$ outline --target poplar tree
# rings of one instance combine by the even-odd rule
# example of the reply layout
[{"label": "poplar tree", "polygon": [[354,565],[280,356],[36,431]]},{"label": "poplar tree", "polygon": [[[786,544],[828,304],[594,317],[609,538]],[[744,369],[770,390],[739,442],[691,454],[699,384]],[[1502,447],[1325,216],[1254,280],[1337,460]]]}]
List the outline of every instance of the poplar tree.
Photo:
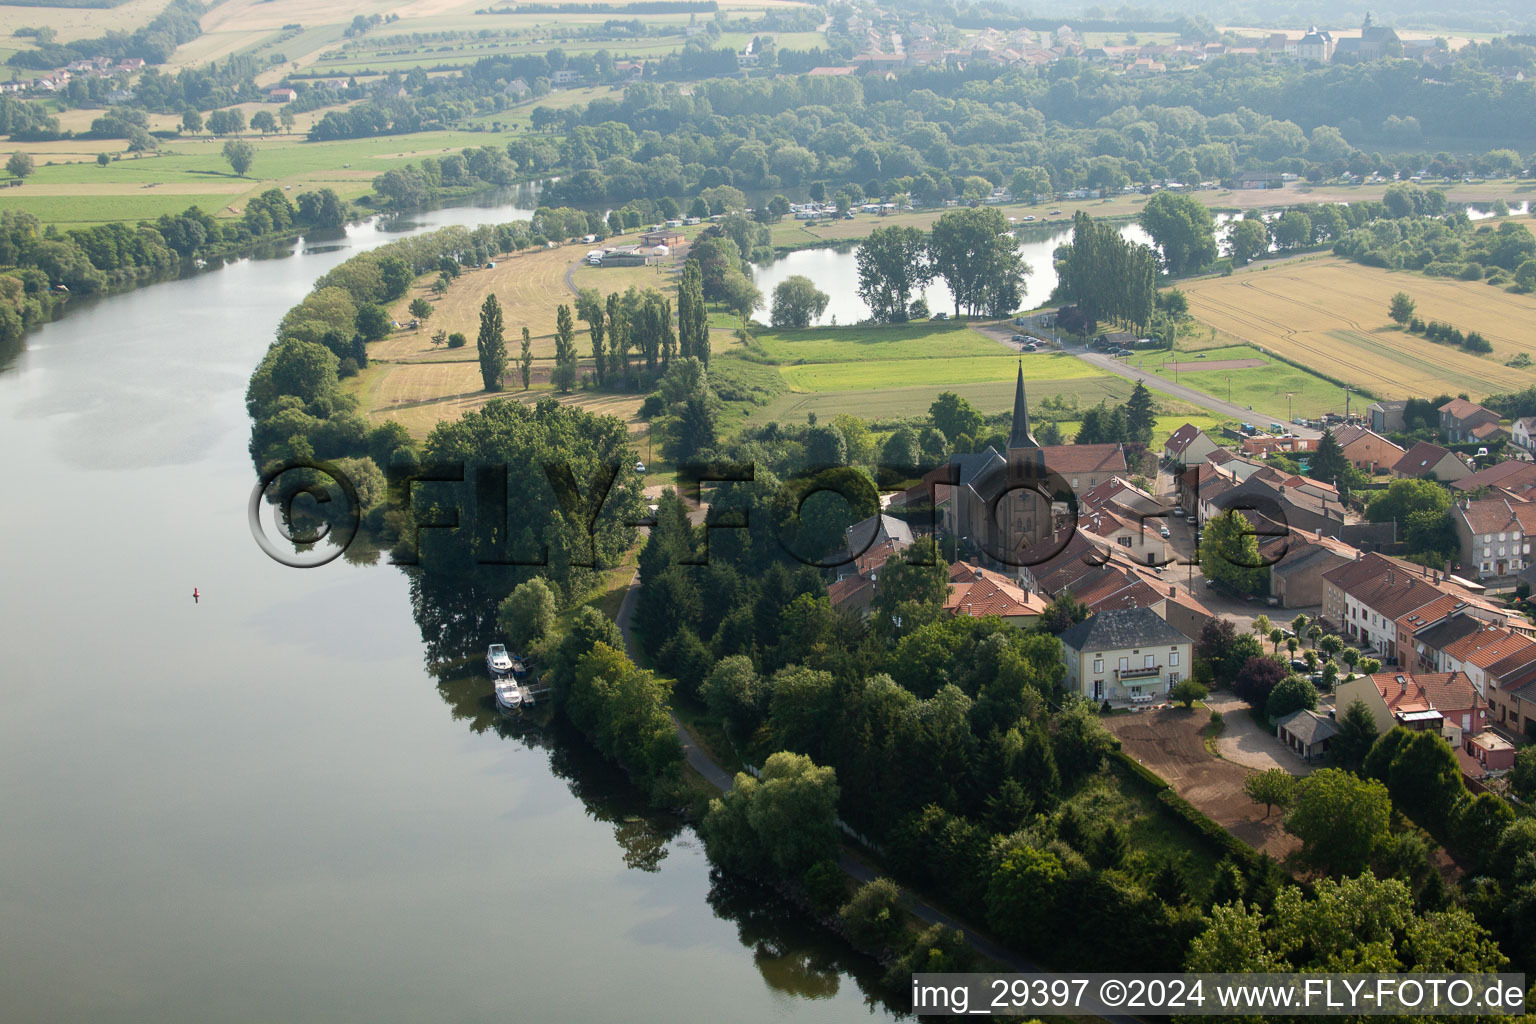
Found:
[{"label": "poplar tree", "polygon": [[525,325],[522,329],[522,336],[520,356],[520,372],[524,390],[529,390],[531,383],[533,357],[531,346],[531,336],[529,328]]},{"label": "poplar tree", "polygon": [[685,264],[678,291],[678,354],[682,357],[696,357],[707,364],[709,344],[707,312],[704,305],[702,269],[697,259],[689,259]]},{"label": "poplar tree", "polygon": [[552,377],[552,381],[557,389],[563,392],[569,392],[575,385],[578,366],[578,360],[574,339],[574,320],[570,306],[561,303],[557,310],[557,324],[555,346],[555,366]]},{"label": "poplar tree", "polygon": [[477,350],[484,388],[488,392],[501,391],[501,377],[506,367],[507,354],[503,332],[504,328],[502,310],[495,294],[486,296],[480,312],[480,327],[477,339]]}]

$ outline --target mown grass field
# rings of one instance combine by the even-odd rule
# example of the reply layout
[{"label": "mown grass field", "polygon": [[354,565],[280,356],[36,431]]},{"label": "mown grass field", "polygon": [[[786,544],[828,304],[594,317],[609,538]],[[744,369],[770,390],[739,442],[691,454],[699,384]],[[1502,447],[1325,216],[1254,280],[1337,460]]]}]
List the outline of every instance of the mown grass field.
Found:
[{"label": "mown grass field", "polygon": [[[1343,389],[1313,374],[1267,356],[1251,346],[1238,345],[1198,350],[1199,359],[1190,353],[1159,353],[1158,361],[1140,360],[1141,368],[1156,373],[1159,377],[1195,388],[1217,398],[1252,408],[1256,412],[1284,422],[1288,417],[1287,393],[1290,394],[1290,417],[1316,418],[1328,411],[1344,411]],[[1191,362],[1262,359],[1267,365],[1234,369],[1180,369],[1177,373],[1163,363],[1188,367]]]},{"label": "mown grass field", "polygon": [[1007,356],[1007,351],[994,340],[973,330],[963,322],[925,322],[874,327],[818,327],[771,330],[756,334],[756,342],[767,358],[784,365],[872,360],[891,360],[952,358],[970,356]]},{"label": "mown grass field", "polygon": [[[782,372],[792,390],[806,392],[880,390],[925,384],[938,390],[956,385],[1000,382],[1012,387],[1020,364],[1005,351],[1000,356],[970,356],[935,358],[881,359],[848,362],[808,364],[783,368]],[[1046,384],[1105,376],[1097,368],[1070,355],[1041,353],[1026,356],[1023,362],[1026,382]]]},{"label": "mown grass field", "polygon": [[[1500,287],[1369,268],[1328,256],[1183,283],[1193,315],[1234,339],[1250,343],[1389,399],[1465,392],[1476,401],[1490,393],[1518,390],[1536,384],[1536,368],[1513,369],[1504,364],[1518,353],[1536,350],[1536,296],[1511,294]],[[1494,347],[1491,356],[1479,356],[1408,333],[1390,322],[1386,312],[1392,294],[1404,290],[1416,300],[1418,315],[1482,333]]]}]

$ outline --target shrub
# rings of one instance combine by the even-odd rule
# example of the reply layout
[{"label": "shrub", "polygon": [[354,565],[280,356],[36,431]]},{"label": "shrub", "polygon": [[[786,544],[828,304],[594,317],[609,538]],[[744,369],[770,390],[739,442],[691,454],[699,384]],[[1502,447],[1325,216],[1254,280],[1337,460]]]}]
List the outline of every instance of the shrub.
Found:
[{"label": "shrub", "polygon": [[836,911],[843,901],[846,891],[843,873],[834,859],[825,859],[814,864],[804,873],[803,880],[807,896],[817,913],[827,914]]},{"label": "shrub", "polygon": [[900,888],[889,879],[881,877],[863,885],[839,911],[845,934],[851,943],[864,950],[881,950],[893,946],[903,930],[903,912],[899,904]]},{"label": "shrub", "polygon": [[448,349],[463,348],[467,343],[467,338],[462,332],[454,332],[449,335],[447,342]]}]

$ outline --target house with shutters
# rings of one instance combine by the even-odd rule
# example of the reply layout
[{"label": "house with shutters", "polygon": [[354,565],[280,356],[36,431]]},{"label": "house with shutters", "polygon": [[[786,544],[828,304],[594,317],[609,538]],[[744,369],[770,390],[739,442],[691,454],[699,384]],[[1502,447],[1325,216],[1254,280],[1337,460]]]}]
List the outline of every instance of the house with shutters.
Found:
[{"label": "house with shutters", "polygon": [[1481,580],[1519,574],[1531,561],[1531,534],[1536,531],[1536,503],[1499,498],[1480,500],[1464,499],[1452,507],[1451,516],[1460,547],[1461,572]]},{"label": "house with shutters", "polygon": [[1146,607],[1097,613],[1067,629],[1059,636],[1066,670],[1066,687],[1094,700],[1126,705],[1166,702],[1172,686],[1189,673],[1191,661],[1191,640]]},{"label": "house with shutters", "polygon": [[1445,736],[1459,747],[1461,736],[1480,734],[1487,726],[1487,705],[1478,695],[1467,677],[1459,672],[1429,674],[1395,671],[1360,676],[1339,685],[1336,690],[1338,707],[1347,708],[1356,700],[1362,701],[1370,711],[1379,731],[1384,733],[1399,725],[1414,731],[1431,731]]}]

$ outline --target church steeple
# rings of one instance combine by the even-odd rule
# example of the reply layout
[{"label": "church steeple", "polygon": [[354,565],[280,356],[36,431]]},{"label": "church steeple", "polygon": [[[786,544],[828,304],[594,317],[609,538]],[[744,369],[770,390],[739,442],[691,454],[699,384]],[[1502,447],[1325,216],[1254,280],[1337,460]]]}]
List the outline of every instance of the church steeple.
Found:
[{"label": "church steeple", "polygon": [[1019,363],[1011,431],[1008,443],[1008,450],[1027,449],[1036,449],[1040,447],[1030,432],[1028,408],[1022,371],[1022,357]]}]

